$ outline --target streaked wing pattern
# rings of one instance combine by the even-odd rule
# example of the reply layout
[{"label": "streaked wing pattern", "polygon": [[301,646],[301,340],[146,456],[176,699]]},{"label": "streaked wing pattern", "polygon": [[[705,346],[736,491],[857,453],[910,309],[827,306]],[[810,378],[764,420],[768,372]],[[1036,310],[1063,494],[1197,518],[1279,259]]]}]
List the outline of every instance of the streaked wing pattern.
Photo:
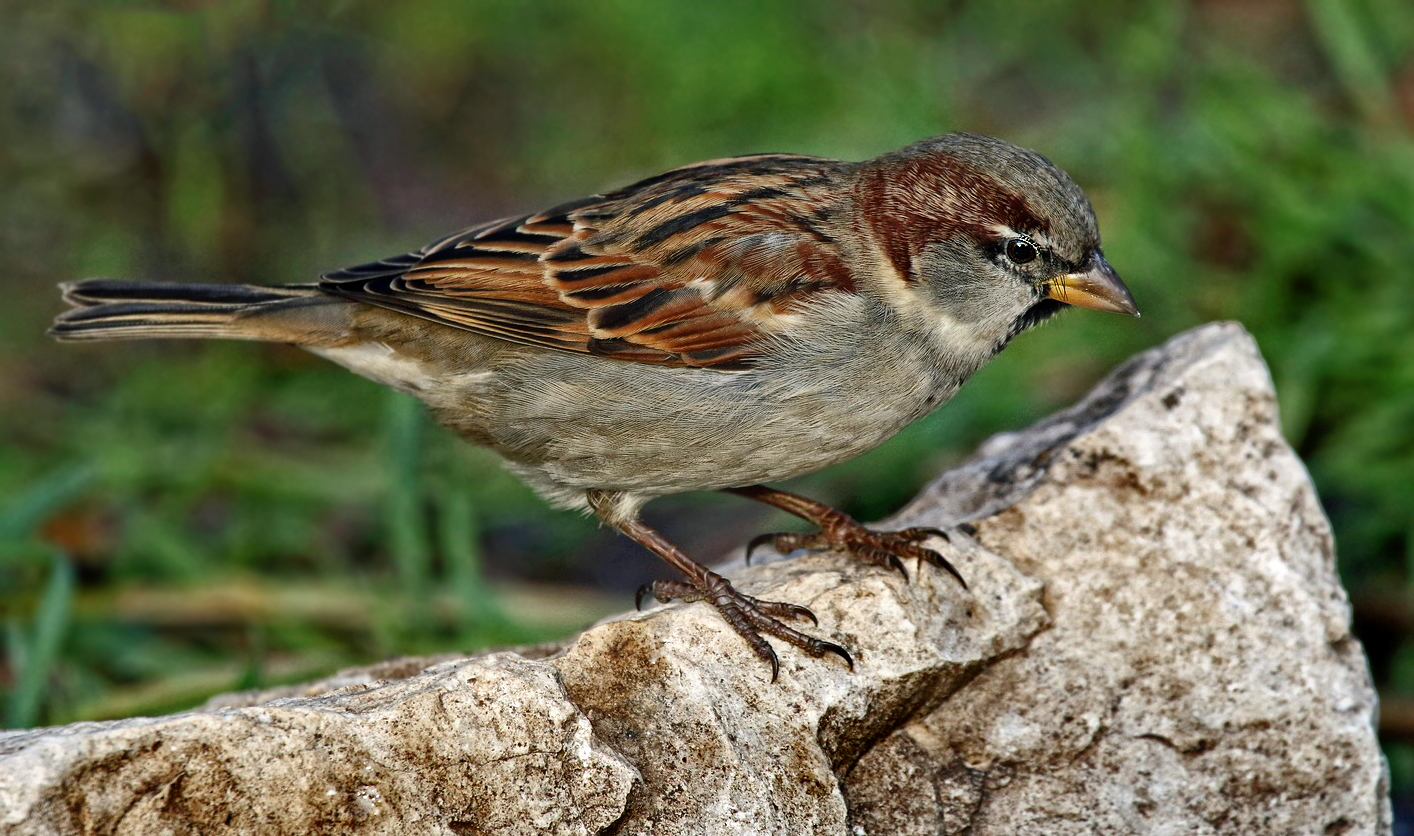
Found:
[{"label": "streaked wing pattern", "polygon": [[736,369],[751,365],[765,338],[810,297],[823,292],[853,292],[855,286],[830,229],[833,218],[814,207],[839,207],[836,192],[849,164],[796,155],[762,155],[711,161],[677,169],[606,195],[589,197],[531,215],[478,225],[435,242],[420,251],[325,274],[320,286],[328,292],[517,343],[659,365]]}]

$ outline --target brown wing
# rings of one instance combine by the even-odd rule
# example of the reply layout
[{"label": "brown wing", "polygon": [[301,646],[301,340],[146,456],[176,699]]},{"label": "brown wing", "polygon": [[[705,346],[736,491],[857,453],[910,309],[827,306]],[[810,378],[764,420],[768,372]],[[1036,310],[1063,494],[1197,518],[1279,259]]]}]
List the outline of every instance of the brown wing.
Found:
[{"label": "brown wing", "polygon": [[742,368],[761,352],[765,339],[808,299],[822,292],[854,292],[853,280],[829,231],[847,164],[810,157],[765,155],[713,161],[677,169],[606,195],[590,197],[536,214],[479,225],[432,243],[421,251],[324,275],[320,286],[326,291],[513,342],[659,365]]}]

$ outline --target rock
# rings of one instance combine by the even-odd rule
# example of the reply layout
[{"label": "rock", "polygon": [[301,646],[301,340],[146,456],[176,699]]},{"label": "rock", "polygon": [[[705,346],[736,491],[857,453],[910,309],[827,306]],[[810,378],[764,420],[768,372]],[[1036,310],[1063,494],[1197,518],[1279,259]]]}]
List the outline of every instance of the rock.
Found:
[{"label": "rock", "polygon": [[184,714],[0,734],[0,833],[321,832],[719,834],[1389,833],[1387,772],[1374,736],[1375,695],[1335,571],[1331,536],[1305,471],[1278,432],[1271,382],[1250,337],[1234,324],[1196,329],[1128,362],[1078,405],[1020,433],[993,438],[974,459],[936,481],[892,524],[966,527],[933,543],[968,578],[969,590],[930,567],[909,566],[912,581],[829,554],[728,571],[749,594],[808,605],[821,618],[818,634],[851,648],[857,670],[782,648],[778,683],[713,611],[701,604],[674,605],[601,623],[560,648],[388,663],[297,688],[224,697]]},{"label": "rock", "polygon": [[403,679],[345,687],[320,696],[279,699],[250,707],[198,711],[163,718],[80,724],[0,739],[5,755],[0,763],[0,824],[16,833],[303,833],[326,832],[405,833],[527,832],[573,834],[597,833],[621,816],[630,790],[639,779],[633,766],[598,742],[584,714],[567,700],[552,668],[505,653],[438,664]]},{"label": "rock", "polygon": [[909,512],[976,520],[976,540],[1043,583],[1050,628],[1032,638],[1024,652],[995,662],[937,711],[904,725],[862,758],[845,780],[855,825],[867,833],[1364,834],[1391,831],[1387,771],[1374,734],[1376,700],[1362,648],[1350,632],[1350,608],[1336,575],[1331,534],[1305,470],[1279,433],[1272,384],[1252,340],[1236,325],[1213,325],[1187,333],[1121,367],[1079,404],[1020,434],[994,437],[972,461],[931,484]]}]

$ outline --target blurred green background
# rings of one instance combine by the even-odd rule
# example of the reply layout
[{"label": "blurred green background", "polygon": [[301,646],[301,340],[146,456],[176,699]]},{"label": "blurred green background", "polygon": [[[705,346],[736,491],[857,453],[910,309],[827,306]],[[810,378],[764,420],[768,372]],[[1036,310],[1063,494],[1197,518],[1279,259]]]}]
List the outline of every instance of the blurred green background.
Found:
[{"label": "blurred green background", "polygon": [[[1385,701],[1386,741],[1400,788],[1414,784],[1414,592],[1414,5],[1405,0],[929,2],[472,2],[458,1],[9,2],[0,11],[0,239],[5,257],[0,325],[0,721],[11,727],[177,710],[220,691],[312,677],[393,654],[469,649],[562,636],[630,603],[630,589],[665,572],[653,559],[574,515],[550,511],[484,455],[428,425],[414,405],[331,365],[283,346],[167,342],[60,347],[42,333],[60,307],[55,282],[92,275],[231,282],[305,282],[321,271],[405,251],[462,225],[561,201],[700,159],[762,150],[862,159],[955,128],[996,134],[1044,152],[1086,187],[1099,213],[1109,255],[1143,307],[1143,320],[1075,313],[1021,339],[944,410],[868,457],[806,479],[803,488],[866,519],[883,516],[990,433],[1020,427],[1075,398],[1123,357],[1204,321],[1236,318],[1257,336],[1277,383],[1286,433],[1309,465],[1337,531],[1341,565]],[[648,518],[700,555],[716,554],[781,521],[736,499],[689,496],[654,503]]]}]

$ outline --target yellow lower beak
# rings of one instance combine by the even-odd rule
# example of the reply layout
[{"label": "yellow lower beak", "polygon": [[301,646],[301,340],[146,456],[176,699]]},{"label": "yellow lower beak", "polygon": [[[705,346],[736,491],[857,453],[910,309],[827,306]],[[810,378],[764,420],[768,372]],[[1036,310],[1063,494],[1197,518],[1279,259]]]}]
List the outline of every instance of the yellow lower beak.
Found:
[{"label": "yellow lower beak", "polygon": [[1091,269],[1085,272],[1068,274],[1046,281],[1043,286],[1048,297],[1072,306],[1136,316],[1140,315],[1129,289],[1097,249],[1093,257]]}]

